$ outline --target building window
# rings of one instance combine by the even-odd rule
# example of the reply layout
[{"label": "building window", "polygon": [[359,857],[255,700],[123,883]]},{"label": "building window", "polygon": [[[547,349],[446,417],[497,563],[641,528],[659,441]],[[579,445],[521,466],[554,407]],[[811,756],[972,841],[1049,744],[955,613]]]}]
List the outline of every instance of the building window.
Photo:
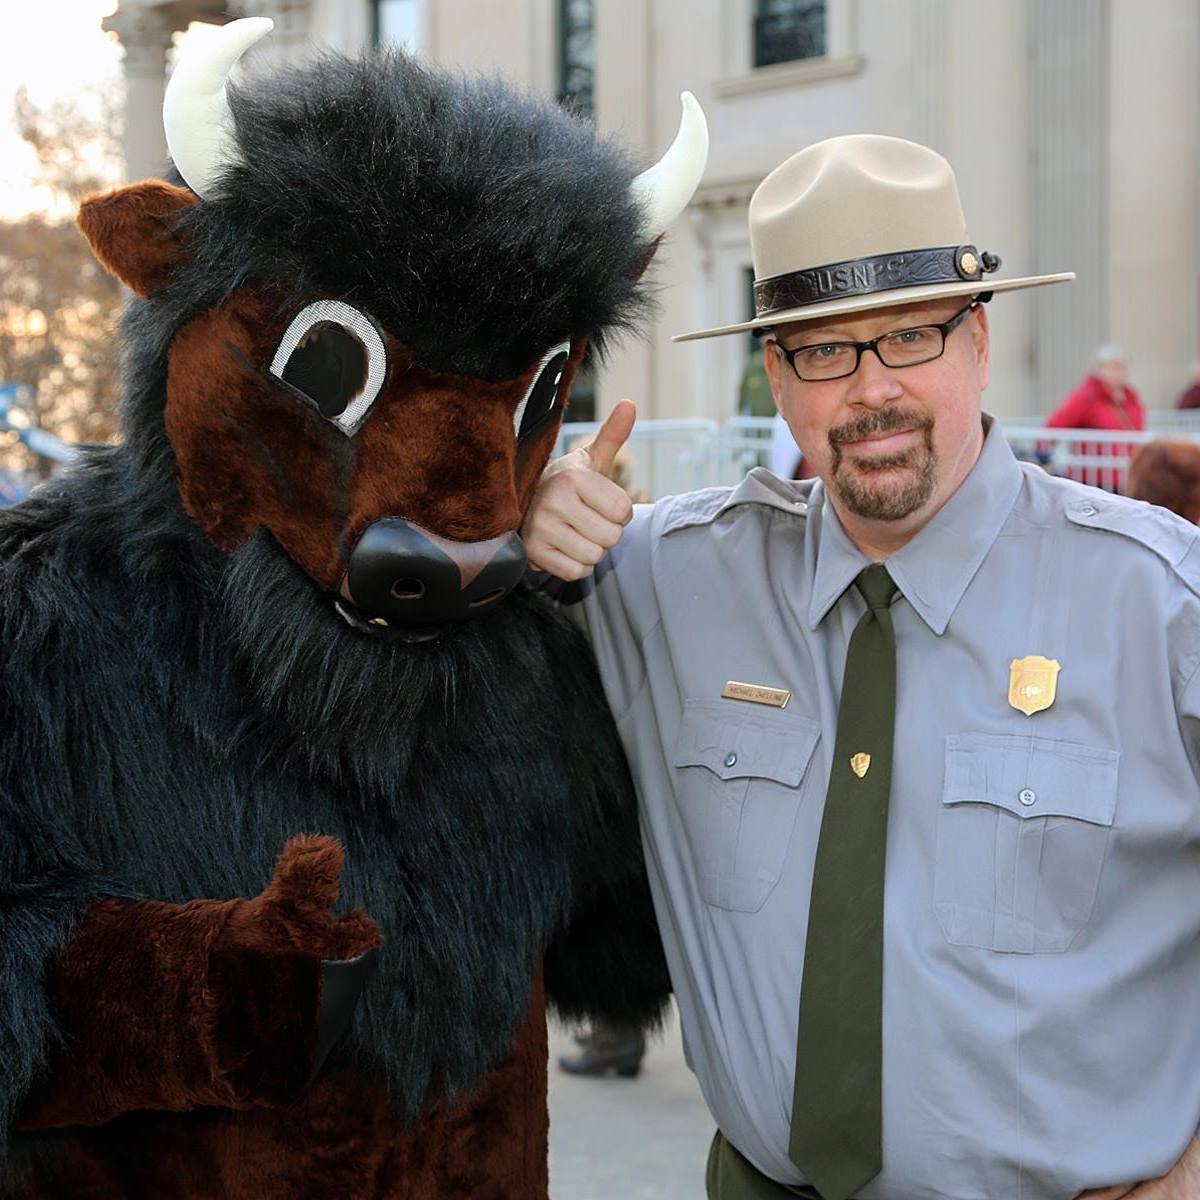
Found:
[{"label": "building window", "polygon": [[594,64],[594,47],[593,0],[559,0],[559,101],[573,111],[589,117],[593,115]]},{"label": "building window", "polygon": [[421,0],[373,0],[373,23],[374,45],[379,46],[396,46],[414,55],[420,51]]},{"label": "building window", "polygon": [[755,0],[753,52],[754,67],[762,67],[784,62],[825,56],[826,52],[826,3],[822,0]]}]

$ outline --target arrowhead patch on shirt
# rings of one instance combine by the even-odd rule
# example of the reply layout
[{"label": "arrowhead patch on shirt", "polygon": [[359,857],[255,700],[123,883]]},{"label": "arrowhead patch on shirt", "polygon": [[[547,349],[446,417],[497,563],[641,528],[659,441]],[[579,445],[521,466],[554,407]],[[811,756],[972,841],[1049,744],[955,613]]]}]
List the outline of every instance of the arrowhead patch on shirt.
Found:
[{"label": "arrowhead patch on shirt", "polygon": [[1049,708],[1055,701],[1057,678],[1061,667],[1058,661],[1036,655],[1010,661],[1009,705],[1028,716]]}]

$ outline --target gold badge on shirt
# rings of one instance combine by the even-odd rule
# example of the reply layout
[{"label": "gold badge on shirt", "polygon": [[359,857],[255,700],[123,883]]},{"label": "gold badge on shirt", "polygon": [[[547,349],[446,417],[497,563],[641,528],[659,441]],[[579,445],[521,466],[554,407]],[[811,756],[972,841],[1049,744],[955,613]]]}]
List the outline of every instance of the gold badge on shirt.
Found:
[{"label": "gold badge on shirt", "polygon": [[850,760],[851,768],[856,776],[861,779],[865,777],[871,765],[871,755],[864,752],[860,752],[853,755]]},{"label": "gold badge on shirt", "polygon": [[1037,655],[1011,660],[1008,699],[1010,705],[1027,716],[1049,708],[1055,701],[1057,680],[1061,667],[1058,661]]}]

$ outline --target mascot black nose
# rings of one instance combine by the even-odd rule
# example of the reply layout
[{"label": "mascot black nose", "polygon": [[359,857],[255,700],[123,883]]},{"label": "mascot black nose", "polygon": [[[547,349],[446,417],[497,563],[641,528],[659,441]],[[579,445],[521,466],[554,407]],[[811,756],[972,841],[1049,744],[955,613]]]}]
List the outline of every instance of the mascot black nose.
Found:
[{"label": "mascot black nose", "polygon": [[446,539],[400,517],[377,520],[365,530],[352,553],[340,592],[366,618],[403,626],[425,626],[469,619],[496,604],[512,590],[527,568],[525,547],[514,531],[481,542],[460,542]]}]

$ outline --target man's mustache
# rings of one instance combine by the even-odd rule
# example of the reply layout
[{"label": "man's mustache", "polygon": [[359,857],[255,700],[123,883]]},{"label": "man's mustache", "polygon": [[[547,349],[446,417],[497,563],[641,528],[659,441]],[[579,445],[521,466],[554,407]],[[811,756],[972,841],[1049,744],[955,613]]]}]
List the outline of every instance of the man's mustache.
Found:
[{"label": "man's mustache", "polygon": [[884,409],[874,413],[867,413],[830,430],[828,436],[830,444],[836,447],[866,438],[879,436],[903,429],[919,429],[926,432],[932,429],[933,421],[932,417],[898,409]]}]

